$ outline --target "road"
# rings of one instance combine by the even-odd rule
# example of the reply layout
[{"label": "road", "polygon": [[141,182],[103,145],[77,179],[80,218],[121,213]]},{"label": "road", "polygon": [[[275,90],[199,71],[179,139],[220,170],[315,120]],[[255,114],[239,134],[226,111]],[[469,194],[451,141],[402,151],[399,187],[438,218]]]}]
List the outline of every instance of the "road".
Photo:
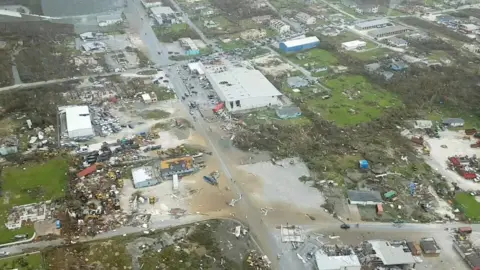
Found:
[{"label": "road", "polygon": [[[247,195],[235,205],[235,211],[241,214],[240,219],[248,225],[250,231],[254,236],[255,241],[257,241],[262,252],[270,258],[276,257],[280,250],[277,245],[276,240],[263,220],[263,216]],[[139,1],[129,0],[125,14],[130,24],[140,35],[140,37],[148,48],[150,59],[156,64],[167,64],[171,62],[168,58],[168,51],[157,39],[151,27],[148,23],[143,23],[148,21],[148,15]],[[207,141],[213,153],[221,166],[223,172],[230,181],[231,189],[238,194],[244,194],[242,188],[233,181],[233,177],[230,165],[225,162],[224,155],[219,149],[218,145],[214,142],[205,129],[209,124],[203,120],[199,113],[195,111],[195,117],[192,122],[195,128]],[[176,72],[169,72],[170,80],[178,97],[182,96],[188,91],[183,82]],[[277,261],[272,261],[274,269],[298,269],[296,262],[292,265],[289,261],[281,262],[281,268]],[[189,109],[187,103],[188,99],[183,102],[187,112]],[[207,39],[206,43],[211,44]],[[172,70],[177,68],[172,66]],[[163,53],[158,54],[159,51]]]},{"label": "road", "polygon": [[[44,81],[35,82],[29,83],[22,83],[4,87],[0,87],[0,92],[2,91],[19,90],[23,90],[35,88],[48,85],[68,82],[72,82],[87,79],[92,77],[94,78],[107,77],[116,75],[125,76],[139,76],[136,73],[147,70],[151,70],[151,68],[140,68],[138,69],[134,69],[128,70],[124,72],[117,72],[103,73],[72,77],[55,79]],[[149,77],[151,76],[146,76]]]}]

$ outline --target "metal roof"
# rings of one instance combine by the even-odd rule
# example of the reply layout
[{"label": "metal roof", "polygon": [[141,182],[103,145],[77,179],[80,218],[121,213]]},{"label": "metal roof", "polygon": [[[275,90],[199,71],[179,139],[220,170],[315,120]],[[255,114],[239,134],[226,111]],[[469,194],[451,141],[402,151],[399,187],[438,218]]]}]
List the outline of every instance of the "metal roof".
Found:
[{"label": "metal roof", "polygon": [[154,179],[153,168],[154,167],[149,167],[145,166],[143,167],[133,168],[132,171],[132,176],[134,185],[147,181]]},{"label": "metal roof", "polygon": [[318,270],[344,269],[347,268],[349,269],[353,267],[358,267],[359,270],[361,266],[358,256],[354,254],[345,256],[329,256],[319,251],[315,251],[315,258]]},{"label": "metal roof", "polygon": [[381,240],[372,240],[368,241],[372,246],[372,248],[375,252],[378,258],[382,261],[385,266],[394,265],[414,264],[416,262],[411,253],[412,252],[405,252],[402,247],[398,247],[392,246],[389,242]]},{"label": "metal roof", "polygon": [[446,118],[448,119],[443,119],[443,123],[445,124],[460,123],[464,123],[465,121],[463,119],[459,118]]},{"label": "metal roof", "polygon": [[287,47],[293,47],[308,44],[318,42],[320,42],[318,38],[314,36],[310,36],[312,37],[305,37],[307,38],[288,40],[283,42],[283,44]]},{"label": "metal roof", "polygon": [[386,19],[379,19],[375,20],[372,20],[360,22],[355,25],[355,26],[360,28],[373,27],[379,25],[384,25],[390,23],[390,21]]},{"label": "metal roof", "polygon": [[171,7],[165,6],[153,6],[155,7],[151,7],[150,9],[153,14],[153,15],[157,16],[161,16],[163,14],[170,15],[175,13]]},{"label": "metal roof", "polygon": [[366,42],[365,41],[357,40],[352,40],[354,41],[343,42],[341,45],[349,47],[355,47],[362,46],[366,46]]},{"label": "metal roof", "polygon": [[241,100],[249,98],[280,96],[282,95],[268,80],[260,71],[254,69],[250,69],[239,67],[234,67],[222,72],[211,72],[207,69],[207,77],[212,84],[214,84],[221,93],[227,102]]},{"label": "metal roof", "polygon": [[90,114],[88,106],[71,106],[65,108],[67,130],[69,133],[76,130],[88,129],[92,129],[92,134],[93,136],[93,132]]},{"label": "metal roof", "polygon": [[368,33],[369,35],[374,37],[379,35],[386,34],[393,32],[396,32],[405,30],[409,30],[409,28],[404,26],[399,25],[395,25],[397,26],[386,27],[374,30],[369,31]]},{"label": "metal roof", "polygon": [[379,192],[377,191],[365,191],[353,190],[349,190],[347,191],[348,195],[348,198],[352,201],[369,202],[373,202],[382,203],[383,201]]}]

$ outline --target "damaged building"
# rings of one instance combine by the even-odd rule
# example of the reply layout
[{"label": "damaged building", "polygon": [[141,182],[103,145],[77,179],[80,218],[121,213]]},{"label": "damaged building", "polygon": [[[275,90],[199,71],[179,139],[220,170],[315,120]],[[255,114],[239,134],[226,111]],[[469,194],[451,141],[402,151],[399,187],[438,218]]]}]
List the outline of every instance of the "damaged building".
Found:
[{"label": "damaged building", "polygon": [[132,169],[132,174],[133,184],[135,188],[142,188],[151,186],[155,185],[159,183],[159,179],[158,174],[153,166],[142,166],[144,167],[140,167]]},{"label": "damaged building", "polygon": [[32,204],[22,205],[13,207],[7,219],[7,223],[4,225],[10,230],[12,230],[21,228],[23,223],[28,223],[45,220],[47,217],[47,207],[45,203],[34,203]]},{"label": "damaged building", "polygon": [[8,136],[6,137],[0,138],[0,155],[4,156],[10,154],[17,153],[18,151],[18,147],[19,141],[17,137],[13,135],[12,136]]},{"label": "damaged building", "polygon": [[335,247],[335,252],[327,252],[324,250],[316,250],[315,255],[316,266],[318,270],[361,270],[361,264],[357,255],[350,249],[343,250],[339,250]]},{"label": "damaged building", "polygon": [[184,157],[166,160],[162,160],[160,164],[160,174],[162,178],[169,178],[174,176],[175,174],[179,176],[188,174],[193,173],[196,169],[194,166],[193,157],[189,156],[185,157]]},{"label": "damaged building", "polygon": [[394,243],[382,240],[371,240],[365,242],[364,245],[365,255],[362,259],[362,264],[367,265],[371,267],[395,267],[401,269],[409,269],[414,268],[416,262],[412,254],[405,241],[401,241],[401,243]]}]

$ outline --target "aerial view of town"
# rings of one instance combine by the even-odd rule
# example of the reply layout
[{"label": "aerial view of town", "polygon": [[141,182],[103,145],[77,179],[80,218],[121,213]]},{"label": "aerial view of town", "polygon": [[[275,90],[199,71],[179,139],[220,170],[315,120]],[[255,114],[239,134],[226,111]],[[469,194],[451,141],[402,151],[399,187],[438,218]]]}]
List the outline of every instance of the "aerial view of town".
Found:
[{"label": "aerial view of town", "polygon": [[196,269],[255,270],[412,270],[480,270],[480,156],[480,25],[480,0],[75,0],[0,0],[0,270],[192,270]]}]

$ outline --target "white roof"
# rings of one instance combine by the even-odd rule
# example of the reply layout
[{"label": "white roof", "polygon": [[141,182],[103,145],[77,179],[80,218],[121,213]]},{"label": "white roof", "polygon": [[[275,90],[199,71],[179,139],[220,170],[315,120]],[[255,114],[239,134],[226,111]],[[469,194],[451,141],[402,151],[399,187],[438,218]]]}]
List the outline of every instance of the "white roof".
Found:
[{"label": "white roof", "polygon": [[188,66],[191,71],[195,71],[200,75],[206,74],[205,73],[204,68],[202,63],[200,62],[195,62],[193,63],[189,63]]},{"label": "white roof", "polygon": [[378,25],[382,25],[390,23],[387,19],[378,19],[376,20],[372,20],[360,22],[356,24],[356,26],[361,28],[377,26]]},{"label": "white roof", "polygon": [[175,13],[171,7],[165,6],[155,6],[150,8],[151,12],[156,16],[160,16],[162,14],[167,14],[165,15],[173,14]]},{"label": "white roof", "polygon": [[316,251],[315,256],[317,266],[318,270],[324,270],[341,269],[354,267],[358,267],[360,270],[361,265],[357,255],[353,254],[354,255],[340,256],[329,256],[319,251]]},{"label": "white roof", "polygon": [[392,265],[412,264],[416,262],[413,257],[411,252],[405,252],[402,247],[398,247],[392,246],[389,242],[381,240],[371,240],[369,242],[374,250],[378,258],[382,261],[385,266]]},{"label": "white roof", "polygon": [[235,67],[222,72],[209,72],[207,69],[207,76],[211,83],[216,85],[216,86],[222,93],[226,101],[235,101],[250,98],[280,96],[282,95],[268,80],[259,70]]},{"label": "white roof", "polygon": [[134,184],[136,184],[153,179],[153,168],[148,166],[144,166],[144,167],[133,168],[132,171],[132,176]]},{"label": "white roof", "polygon": [[352,40],[354,41],[350,41],[342,43],[343,46],[352,47],[365,46],[366,44],[366,42],[365,41],[357,40]]},{"label": "white roof", "polygon": [[142,99],[145,101],[150,101],[151,99],[150,95],[147,93],[145,93],[141,95]]},{"label": "white roof", "polygon": [[480,27],[474,24],[464,24],[460,25],[465,29],[471,31],[479,29]]},{"label": "white roof", "polygon": [[283,42],[287,47],[292,47],[307,44],[317,42],[319,42],[319,40],[317,37],[313,36],[309,37],[308,37],[300,39],[296,39],[290,40]]},{"label": "white roof", "polygon": [[65,108],[67,130],[69,133],[76,130],[88,129],[92,129],[92,126],[90,114],[88,106],[71,106]]}]

